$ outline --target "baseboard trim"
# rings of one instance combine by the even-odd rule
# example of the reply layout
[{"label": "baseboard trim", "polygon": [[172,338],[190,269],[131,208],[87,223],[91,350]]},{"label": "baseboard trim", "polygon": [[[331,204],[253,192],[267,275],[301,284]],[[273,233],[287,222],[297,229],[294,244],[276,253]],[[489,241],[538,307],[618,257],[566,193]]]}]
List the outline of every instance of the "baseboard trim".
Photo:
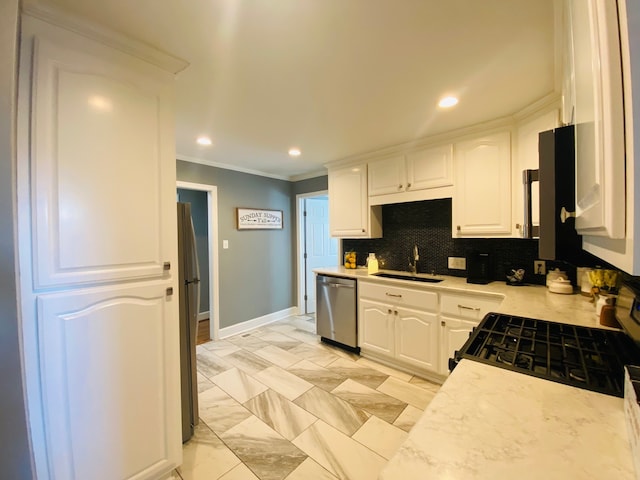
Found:
[{"label": "baseboard trim", "polygon": [[249,331],[285,318],[297,314],[298,310],[297,306],[295,306],[252,319],[228,327],[220,328],[219,331],[219,336],[221,339],[225,338]]},{"label": "baseboard trim", "polygon": [[202,312],[198,314],[197,320],[200,321],[206,320],[210,318],[210,312],[208,311],[204,312]]}]

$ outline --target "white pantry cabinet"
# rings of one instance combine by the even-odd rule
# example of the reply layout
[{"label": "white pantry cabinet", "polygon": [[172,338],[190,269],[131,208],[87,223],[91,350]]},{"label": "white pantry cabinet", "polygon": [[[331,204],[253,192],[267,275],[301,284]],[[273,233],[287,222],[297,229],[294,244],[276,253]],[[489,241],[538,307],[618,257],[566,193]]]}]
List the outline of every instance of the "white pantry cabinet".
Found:
[{"label": "white pantry cabinet", "polygon": [[453,163],[452,144],[407,151],[390,157],[368,162],[368,184],[370,201],[372,205],[422,200],[451,196],[451,190],[442,187],[451,187],[453,183]]},{"label": "white pantry cabinet", "polygon": [[367,183],[367,164],[360,164],[347,167],[328,169],[329,221],[331,237],[350,238],[378,238],[382,236],[382,222],[381,207],[370,207],[368,202]]},{"label": "white pantry cabinet", "polygon": [[569,88],[573,98],[576,145],[576,228],[579,234],[602,236],[615,239],[625,238],[625,209],[620,207],[625,203],[625,150],[622,69],[618,23],[617,2],[613,0],[569,0],[568,15],[572,50],[568,56],[572,61],[571,68],[573,84]]},{"label": "white pantry cabinet", "polygon": [[510,132],[501,132],[454,144],[454,152],[455,174],[453,204],[453,237],[508,237],[512,235],[511,219],[511,149]]},{"label": "white pantry cabinet", "polygon": [[30,5],[22,17],[18,104],[18,151],[17,174],[19,257],[21,276],[21,312],[26,390],[35,467],[38,478],[75,479],[154,479],[163,477],[181,463],[180,389],[175,188],[175,158],[173,114],[173,73],[185,67],[184,62],[109,33],[100,28],[64,18],[52,10],[41,11]]}]

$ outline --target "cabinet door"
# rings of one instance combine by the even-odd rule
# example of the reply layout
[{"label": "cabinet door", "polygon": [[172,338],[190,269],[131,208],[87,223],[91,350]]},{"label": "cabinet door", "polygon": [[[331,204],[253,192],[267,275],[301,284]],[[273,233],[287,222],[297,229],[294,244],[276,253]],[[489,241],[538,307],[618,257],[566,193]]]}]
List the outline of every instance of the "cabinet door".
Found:
[{"label": "cabinet door", "polygon": [[487,136],[455,145],[455,192],[453,200],[453,236],[510,236],[512,232],[511,225],[511,173],[510,134],[506,132]]},{"label": "cabinet door", "polygon": [[169,188],[175,191],[175,161],[164,145],[174,145],[168,139],[174,136],[171,113],[167,108],[168,87],[147,77],[144,71],[123,66],[39,37],[34,45],[33,89],[37,93],[32,100],[31,169],[34,264],[34,284],[35,288],[162,276],[164,263],[173,244],[172,223],[175,217],[175,202],[168,203],[165,194]]},{"label": "cabinet door", "polygon": [[451,318],[442,315],[440,320],[442,336],[440,360],[439,365],[439,374],[446,375],[449,373],[448,362],[454,355],[455,351],[460,349],[467,340],[474,327],[479,323],[466,320]]},{"label": "cabinet door", "polygon": [[438,331],[437,314],[402,308],[398,308],[393,311],[395,319],[396,357],[400,360],[427,370],[438,371]]},{"label": "cabinet door", "polygon": [[367,300],[360,300],[359,331],[359,345],[362,349],[381,354],[392,358],[394,354],[394,320],[393,309],[391,305]]},{"label": "cabinet door", "polygon": [[404,156],[400,155],[368,163],[368,192],[369,196],[388,194],[402,192],[407,188]]},{"label": "cabinet door", "polygon": [[329,198],[329,219],[331,235],[335,237],[362,237],[367,236],[368,223],[367,218],[368,201],[367,190],[367,165],[361,165],[345,168],[328,170]]},{"label": "cabinet door", "polygon": [[571,0],[571,10],[575,80],[576,168],[576,229],[580,234],[604,236],[619,239],[625,237],[625,164],[623,104],[620,51],[616,0]]},{"label": "cabinet door", "polygon": [[453,185],[453,145],[447,145],[413,152],[406,155],[407,175],[407,190],[420,190]]},{"label": "cabinet door", "polygon": [[178,324],[171,306],[178,299],[166,296],[167,281],[119,287],[108,287],[37,296],[37,307],[44,419],[47,425],[46,448],[48,452],[51,478],[70,479],[128,479],[157,478],[160,473],[168,471],[180,454],[180,443],[172,441],[180,437],[179,397],[174,393],[180,391],[179,377]]}]

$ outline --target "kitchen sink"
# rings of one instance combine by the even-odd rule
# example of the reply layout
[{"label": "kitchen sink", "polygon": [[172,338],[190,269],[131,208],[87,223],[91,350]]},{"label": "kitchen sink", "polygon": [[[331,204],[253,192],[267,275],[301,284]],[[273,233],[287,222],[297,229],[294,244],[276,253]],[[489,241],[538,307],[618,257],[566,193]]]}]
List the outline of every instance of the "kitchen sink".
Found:
[{"label": "kitchen sink", "polygon": [[436,277],[429,277],[409,275],[397,274],[382,272],[373,274],[372,275],[385,278],[390,278],[404,280],[423,282],[432,283],[438,283],[444,280]]}]

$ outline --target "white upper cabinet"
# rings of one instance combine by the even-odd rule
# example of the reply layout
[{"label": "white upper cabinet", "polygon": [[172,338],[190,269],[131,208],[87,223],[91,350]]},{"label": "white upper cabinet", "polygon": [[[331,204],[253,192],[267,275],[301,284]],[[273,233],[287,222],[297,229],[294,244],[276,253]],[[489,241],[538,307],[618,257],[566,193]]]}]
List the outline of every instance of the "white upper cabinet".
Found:
[{"label": "white upper cabinet", "polygon": [[368,163],[368,192],[369,196],[375,196],[401,192],[407,189],[405,162],[403,154]]},{"label": "white upper cabinet", "polygon": [[343,168],[329,169],[328,173],[329,203],[329,222],[331,236],[346,238],[376,238],[382,236],[381,215],[380,207],[370,208],[368,203],[367,186],[367,164],[361,164]]},{"label": "white upper cabinet", "polygon": [[618,239],[625,238],[625,208],[621,208],[625,200],[625,177],[624,118],[622,88],[622,77],[617,9],[615,0],[569,0],[568,13],[570,17],[571,45],[572,70],[576,133],[576,228],[582,235],[595,235]]},{"label": "white upper cabinet", "polygon": [[439,188],[453,186],[452,149],[452,144],[409,151],[389,157],[369,162],[368,167],[368,183],[370,203],[374,205],[379,204],[396,203],[446,197],[451,196],[451,190]]},{"label": "white upper cabinet", "polygon": [[455,193],[453,199],[453,237],[507,237],[512,235],[511,220],[511,145],[509,132],[502,132],[455,144]]},{"label": "white upper cabinet", "polygon": [[[513,206],[513,225],[519,237],[522,233],[522,226],[524,222],[524,196],[523,171],[527,169],[538,169],[539,165],[538,137],[540,132],[546,131],[558,127],[559,111],[556,109],[520,122],[517,127],[516,153],[512,160]],[[532,196],[532,225],[539,225],[539,182],[533,182],[531,186]]]}]

